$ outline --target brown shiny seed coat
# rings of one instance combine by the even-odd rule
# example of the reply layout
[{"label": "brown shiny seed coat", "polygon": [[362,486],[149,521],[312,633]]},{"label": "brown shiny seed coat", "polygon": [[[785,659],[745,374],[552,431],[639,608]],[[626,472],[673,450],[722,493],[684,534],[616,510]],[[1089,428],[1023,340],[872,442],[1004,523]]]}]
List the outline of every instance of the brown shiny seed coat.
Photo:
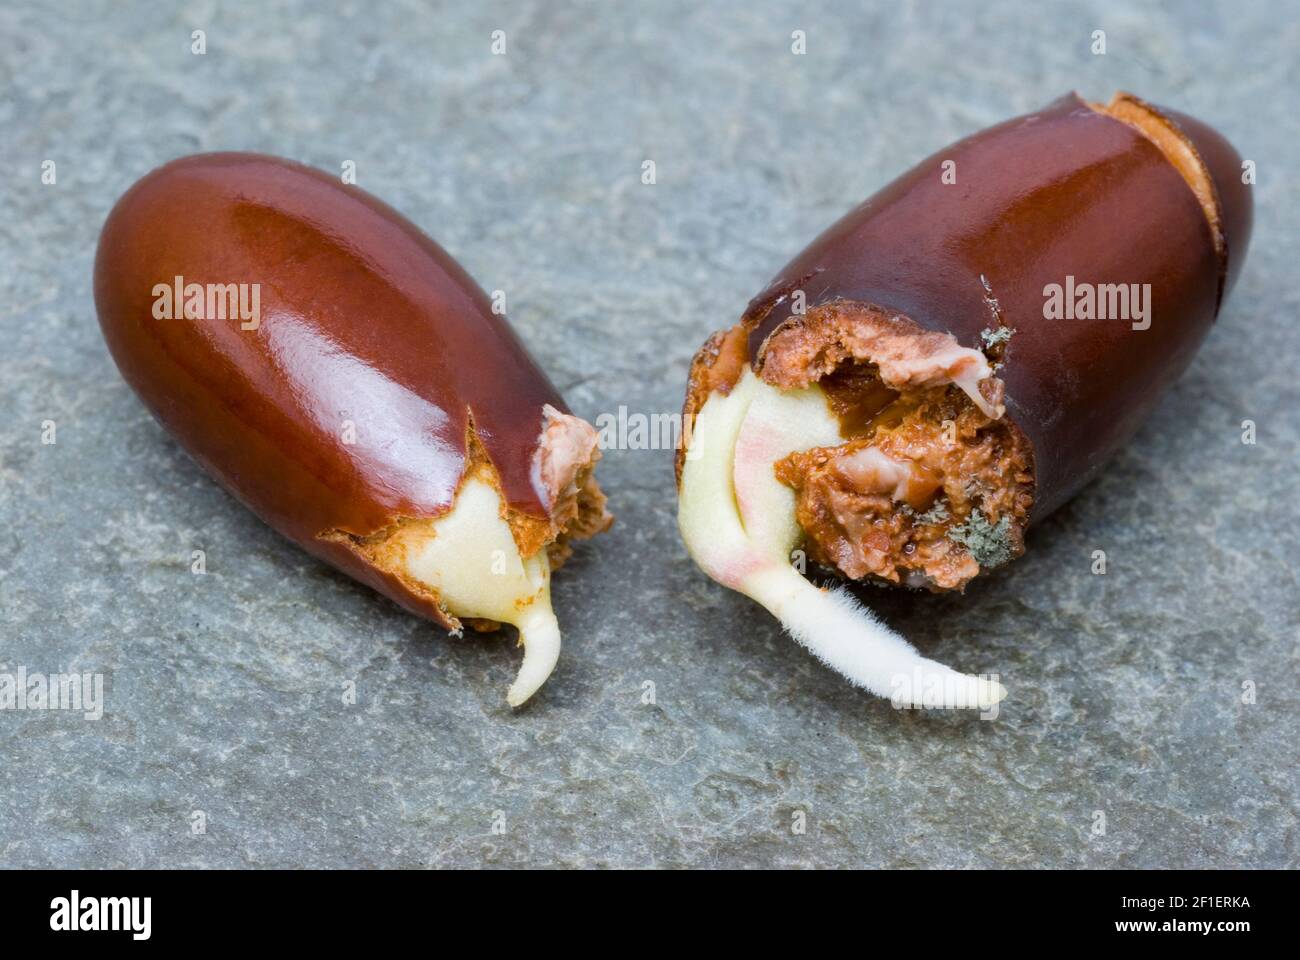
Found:
[{"label": "brown shiny seed coat", "polygon": [[[418,613],[444,620],[434,604],[364,562],[342,543],[318,539],[326,532],[371,535],[403,518],[433,518],[449,510],[467,461],[470,418],[498,476],[507,505],[524,518],[548,519],[549,507],[530,474],[547,403],[565,412],[563,401],[478,285],[445,251],[401,215],[361,190],[295,162],[253,154],[226,153],[184,157],[145,176],[120,199],[103,228],[95,264],[95,298],[105,338],[123,375],[159,421],[199,463],[266,522],[307,549]],[[239,318],[183,318],[155,318],[155,285],[173,285],[178,275],[187,284],[258,284],[261,316],[255,330],[242,329]]]},{"label": "brown shiny seed coat", "polygon": [[[839,299],[879,305],[931,330],[952,332],[963,346],[980,347],[980,331],[1004,325],[1016,328],[1002,359],[1008,414],[1033,443],[1036,480],[1034,517],[1040,519],[1073,495],[1136,430],[1167,386],[1185,369],[1239,273],[1249,240],[1252,214],[1250,190],[1240,182],[1241,159],[1225,139],[1204,124],[1171,111],[1161,111],[1165,120],[1190,141],[1213,182],[1225,252],[1220,252],[1203,206],[1178,170],[1148,136],[1071,94],[1037,112],[976,133],[920,163],[834,224],[788,264],[746,311],[751,362],[770,333],[791,317],[794,290],[803,290],[808,307]],[[1068,275],[1078,284],[1150,284],[1150,329],[1136,331],[1126,320],[1045,319],[1045,285],[1065,283]],[[944,161],[951,161],[956,183],[944,183]]]}]

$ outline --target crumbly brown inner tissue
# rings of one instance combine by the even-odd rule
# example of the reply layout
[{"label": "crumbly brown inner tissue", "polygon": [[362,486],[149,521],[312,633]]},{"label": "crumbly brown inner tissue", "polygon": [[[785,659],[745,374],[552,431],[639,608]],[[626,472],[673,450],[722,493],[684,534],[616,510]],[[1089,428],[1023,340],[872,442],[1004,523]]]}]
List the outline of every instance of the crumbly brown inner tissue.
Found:
[{"label": "crumbly brown inner tissue", "polygon": [[[980,405],[951,380],[970,368],[972,351],[963,349],[948,335],[923,331],[911,321],[867,305],[839,302],[818,308],[777,328],[762,346],[754,367],[763,380],[787,390],[818,383],[840,421],[844,443],[791,454],[775,466],[777,478],[796,492],[796,518],[806,536],[808,558],[851,579],[940,591],[960,589],[982,571],[1020,555],[1033,497],[1033,460],[1030,442],[1003,412],[1003,384],[994,374],[979,382]],[[1006,350],[1000,337],[983,356],[996,364]]]},{"label": "crumbly brown inner tissue", "polygon": [[936,590],[960,589],[985,567],[1023,553],[1023,533],[1032,499],[1030,462],[1019,434],[1008,422],[990,420],[954,385],[899,394],[888,391],[864,364],[832,374],[860,385],[850,398],[873,397],[880,388],[893,396],[838,447],[821,447],[790,455],[776,465],[777,478],[796,491],[796,518],[808,537],[805,549],[812,561],[834,568],[847,577]]}]

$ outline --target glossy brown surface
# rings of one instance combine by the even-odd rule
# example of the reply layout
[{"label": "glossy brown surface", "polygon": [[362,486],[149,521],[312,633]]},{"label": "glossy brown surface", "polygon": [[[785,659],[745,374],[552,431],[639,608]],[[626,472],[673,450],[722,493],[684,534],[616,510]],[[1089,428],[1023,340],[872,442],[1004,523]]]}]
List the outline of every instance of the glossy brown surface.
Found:
[{"label": "glossy brown surface", "polygon": [[[400,519],[434,517],[449,509],[466,461],[469,417],[496,469],[509,507],[525,517],[548,518],[547,495],[535,489],[530,468],[543,426],[543,405],[567,408],[480,287],[437,244],[385,204],[327,174],[274,157],[228,153],[184,157],[145,176],[120,199],[103,228],[95,265],[95,298],[104,335],[123,375],[166,429],[216,478],[268,523],[312,552],[413,609],[442,620],[435,606],[363,562],[343,544],[317,539],[325,532],[371,535]],[[155,319],[155,287],[179,276],[187,283],[260,284],[260,323],[253,331],[230,319]]]},{"label": "glossy brown surface", "polygon": [[[788,264],[746,311],[751,359],[770,333],[791,315],[791,291],[801,289],[809,307],[840,298],[879,305],[933,330],[950,331],[963,346],[980,347],[980,331],[1005,325],[1015,328],[998,375],[1005,381],[1008,414],[1033,442],[1037,485],[1034,518],[1041,518],[1072,496],[1134,432],[1164,389],[1183,371],[1216,315],[1221,267],[1207,217],[1188,184],[1155,145],[1135,128],[1094,110],[1073,94],[1039,111],[978,133],[926,159],[837,222]],[[1068,275],[1078,284],[1150,284],[1150,329],[1136,330],[1124,320],[1045,319],[1045,285],[1065,283]],[[1250,236],[1249,190],[1224,181],[1241,165],[1230,145],[1202,124],[1175,115],[1201,150],[1224,200],[1228,288],[1236,276]],[[956,183],[943,183],[943,162],[953,160]]]}]

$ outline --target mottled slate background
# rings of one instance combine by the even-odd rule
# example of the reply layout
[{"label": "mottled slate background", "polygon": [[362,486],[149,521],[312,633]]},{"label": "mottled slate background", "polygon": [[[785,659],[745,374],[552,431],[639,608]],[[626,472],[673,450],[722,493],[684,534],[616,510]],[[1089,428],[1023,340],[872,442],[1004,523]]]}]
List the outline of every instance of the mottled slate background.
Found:
[{"label": "mottled slate background", "polygon": [[[1297,391],[1300,36],[1296,4],[952,3],[525,4],[4,2],[0,7],[0,126],[6,175],[0,213],[0,670],[104,672],[108,712],[98,723],[65,713],[0,712],[0,866],[737,866],[1296,866],[1299,439]],[[567,645],[558,671],[531,708],[512,714],[503,697],[519,659],[505,635],[453,641],[302,554],[239,508],[160,431],[116,374],[96,326],[89,284],[96,233],[116,196],[148,169],[180,154],[233,147],[269,151],[333,169],[355,160],[360,184],[397,206],[446,245],[488,289],[506,289],[514,323],[579,413],[676,411],[690,354],[818,230],[897,173],[948,141],[1077,89],[1097,99],[1124,87],[1216,122],[1258,166],[1256,237],[1238,289],[1191,369],[1106,475],[1031,537],[1030,556],[958,597],[876,596],[880,611],[932,656],[972,671],[999,671],[1013,693],[998,719],[901,713],[856,693],[794,646],[760,610],[694,571],[675,532],[669,451],[610,450],[601,471],[619,524],[580,553],[555,584]],[[190,573],[191,550],[207,551],[208,575]],[[1110,556],[1105,577],[1089,572],[1094,549]],[[207,54],[191,54],[191,30],[206,30]],[[807,55],[791,55],[791,31],[806,31]],[[1094,29],[1107,33],[1106,55],[1089,52]],[[506,31],[507,55],[490,54],[495,29]],[[56,444],[40,443],[44,420],[57,422]],[[658,183],[641,184],[645,159],[656,161]],[[40,182],[45,159],[56,161],[57,183]],[[1257,424],[1257,444],[1241,443],[1245,419]]]}]

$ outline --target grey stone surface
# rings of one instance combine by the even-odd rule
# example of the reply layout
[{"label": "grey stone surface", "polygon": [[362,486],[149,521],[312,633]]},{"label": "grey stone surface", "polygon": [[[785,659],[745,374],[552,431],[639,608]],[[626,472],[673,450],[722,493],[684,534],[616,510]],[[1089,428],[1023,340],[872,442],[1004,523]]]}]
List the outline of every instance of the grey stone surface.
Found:
[{"label": "grey stone surface", "polygon": [[[62,712],[0,712],[0,866],[814,865],[1128,867],[1297,866],[1297,690],[1300,422],[1297,418],[1300,27],[1296,4],[1181,3],[1139,12],[1126,3],[836,4],[396,4],[6,3],[0,6],[0,118],[7,175],[0,213],[0,671],[102,671],[109,687],[102,721]],[[927,153],[972,130],[1042,105],[1072,87],[1097,98],[1123,87],[1216,122],[1258,166],[1256,239],[1236,293],[1190,370],[1105,475],[1031,537],[1029,556],[957,598],[872,594],[880,612],[934,657],[972,671],[999,671],[1013,693],[998,719],[901,713],[856,693],[790,643],[755,605],[710,583],[690,565],[676,534],[670,452],[610,450],[600,471],[619,524],[580,552],[554,585],[567,643],[558,671],[531,707],[512,714],[503,696],[519,660],[506,636],[452,640],[284,543],[213,484],[160,430],[116,374],[96,326],[89,282],[97,231],[116,196],[151,167],[186,152],[246,147],[333,168],[354,159],[360,182],[439,238],[488,289],[507,289],[513,322],[579,413],[677,411],[691,352],[824,225]],[[208,575],[190,573],[190,550],[207,550]],[[1107,576],[1089,572],[1093,549],[1108,551]],[[1107,55],[1089,53],[1092,30],[1107,30]],[[207,31],[207,54],[190,53],[192,29]],[[494,29],[506,30],[507,55],[489,53]],[[802,29],[809,53],[790,54],[791,31]],[[658,184],[641,184],[643,160],[656,161]],[[57,184],[40,183],[45,159],[57,162]],[[1257,423],[1258,443],[1240,442],[1244,419]],[[57,443],[40,443],[44,420],[57,422]],[[357,683],[358,704],[343,704],[344,682]]]}]

